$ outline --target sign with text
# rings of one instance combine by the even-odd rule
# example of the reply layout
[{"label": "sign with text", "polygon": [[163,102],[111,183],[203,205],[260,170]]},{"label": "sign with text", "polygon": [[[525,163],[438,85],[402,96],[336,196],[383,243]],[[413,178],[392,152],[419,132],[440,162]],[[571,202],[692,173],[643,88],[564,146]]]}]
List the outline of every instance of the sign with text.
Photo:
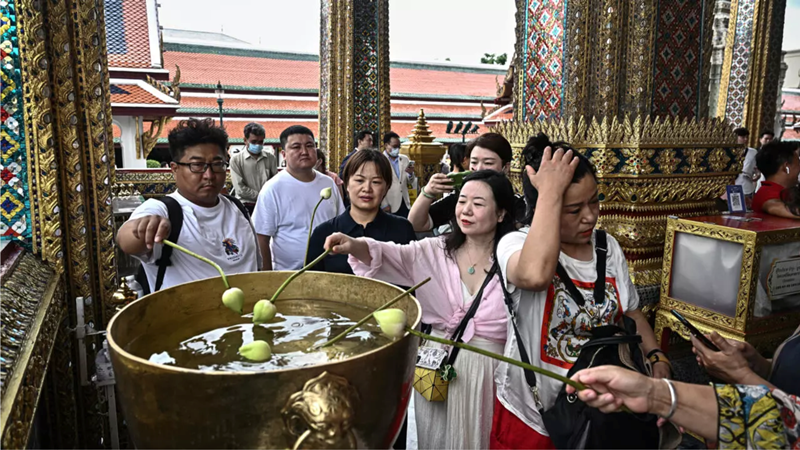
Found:
[{"label": "sign with text", "polygon": [[777,259],[773,261],[767,279],[767,293],[770,299],[774,299],[783,298],[787,296],[800,293],[800,257],[793,257],[784,259]]},{"label": "sign with text", "polygon": [[742,186],[736,185],[730,185],[726,187],[728,208],[730,213],[738,213],[747,212],[747,208],[744,195]]}]

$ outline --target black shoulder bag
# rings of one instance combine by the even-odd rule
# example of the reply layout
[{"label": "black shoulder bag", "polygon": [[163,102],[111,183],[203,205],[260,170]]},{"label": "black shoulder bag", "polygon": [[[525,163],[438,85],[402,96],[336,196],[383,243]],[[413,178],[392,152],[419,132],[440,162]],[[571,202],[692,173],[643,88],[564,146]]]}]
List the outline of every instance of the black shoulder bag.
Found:
[{"label": "black shoulder bag", "polygon": [[[557,449],[612,448],[659,448],[659,432],[656,415],[622,413],[606,414],[588,406],[573,395],[566,394],[565,387],[561,388],[553,407],[545,410],[540,400],[534,371],[525,370],[524,375],[551,439]],[[613,325],[596,327],[591,330],[592,337],[582,347],[576,361],[568,372],[567,377],[583,369],[603,365],[622,366],[649,376],[649,368],[640,349],[641,337],[637,335],[633,320],[623,316],[624,328]],[[593,295],[596,299],[605,297],[606,280],[607,237],[605,231],[597,230],[595,236],[595,247],[597,274]],[[563,266],[558,262],[556,273],[575,302],[582,307],[587,301],[574,284]],[[516,317],[510,295],[503,285],[507,305],[522,361],[531,364],[516,323]]]}]

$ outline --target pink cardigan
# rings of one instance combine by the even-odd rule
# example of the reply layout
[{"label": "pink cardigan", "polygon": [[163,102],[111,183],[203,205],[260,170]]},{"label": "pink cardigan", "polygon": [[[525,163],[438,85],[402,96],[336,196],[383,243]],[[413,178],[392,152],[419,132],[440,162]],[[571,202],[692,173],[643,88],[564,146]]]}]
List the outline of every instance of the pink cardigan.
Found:
[{"label": "pink cardigan", "polygon": [[[364,264],[350,254],[348,261],[356,275],[378,279],[389,283],[406,286],[412,286],[430,276],[430,281],[416,291],[416,297],[422,306],[423,322],[432,325],[435,329],[444,331],[447,337],[451,337],[455,329],[466,314],[471,304],[463,303],[462,284],[457,263],[445,255],[443,238],[429,238],[404,245],[400,245],[389,242],[379,242],[366,237],[372,261],[370,265]],[[462,338],[463,342],[469,342],[474,335],[503,345],[506,340],[507,323],[506,308],[499,279],[496,275],[485,288],[482,301],[474,317],[468,325]]]}]

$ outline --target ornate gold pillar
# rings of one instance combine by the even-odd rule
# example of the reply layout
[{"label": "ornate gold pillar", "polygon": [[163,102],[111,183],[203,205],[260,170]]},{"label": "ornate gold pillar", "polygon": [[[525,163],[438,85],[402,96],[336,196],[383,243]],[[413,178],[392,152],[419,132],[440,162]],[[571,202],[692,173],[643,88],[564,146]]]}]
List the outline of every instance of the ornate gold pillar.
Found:
[{"label": "ornate gold pillar", "polygon": [[698,215],[714,211],[714,201],[740,170],[742,149],[736,147],[730,128],[724,122],[707,120],[708,90],[712,43],[714,1],[628,0],[557,0],[549,2],[517,0],[517,79],[515,83],[515,121],[497,126],[497,130],[508,137],[516,152],[511,172],[519,174],[522,169],[521,150],[528,138],[543,130],[553,140],[566,140],[591,159],[597,169],[601,201],[600,226],[614,235],[624,249],[634,281],[647,296],[647,303],[657,300],[666,220],[669,215]]},{"label": "ornate gold pillar", "polygon": [[[114,176],[114,165],[104,11],[104,3],[99,0],[16,0],[11,2],[15,15],[7,17],[16,22],[17,39],[11,43],[19,57],[20,107],[23,112],[24,156],[18,163],[25,165],[30,234],[19,236],[18,240],[51,267],[55,274],[66,282],[67,320],[63,322],[53,353],[50,381],[54,396],[47,401],[55,406],[51,410],[59,426],[55,447],[99,447],[106,432],[102,413],[104,407],[93,384],[83,386],[78,378],[78,360],[74,333],[68,330],[76,324],[75,297],[84,297],[85,321],[101,331],[113,310],[105,305],[115,290],[114,227],[110,190]],[[87,339],[88,374],[94,373],[94,353],[101,343],[95,336]],[[32,414],[37,404],[25,405]],[[39,362],[47,368],[49,360]]]},{"label": "ornate gold pillar", "polygon": [[383,133],[390,130],[390,98],[388,20],[388,0],[322,0],[322,23],[320,53],[320,96],[319,131],[320,147],[329,154],[330,167],[337,167],[341,161],[354,147],[354,139],[357,132],[364,130],[373,132],[377,144]]},{"label": "ornate gold pillar", "polygon": [[761,131],[765,129],[773,130],[778,97],[780,90],[779,82],[781,59],[781,51],[786,4],[786,0],[732,0],[730,10],[730,19],[716,115],[727,119],[735,126],[746,126],[750,131],[750,145],[756,146]]}]

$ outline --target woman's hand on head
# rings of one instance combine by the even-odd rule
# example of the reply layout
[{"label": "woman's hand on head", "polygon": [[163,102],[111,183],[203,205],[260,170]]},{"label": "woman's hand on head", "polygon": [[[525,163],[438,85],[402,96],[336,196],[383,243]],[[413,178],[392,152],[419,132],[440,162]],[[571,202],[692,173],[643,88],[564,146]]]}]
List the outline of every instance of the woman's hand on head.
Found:
[{"label": "woman's hand on head", "polygon": [[525,167],[527,174],[532,185],[539,191],[540,195],[545,192],[553,193],[560,196],[569,187],[579,160],[570,149],[565,152],[560,148],[556,149],[554,153],[551,148],[546,146],[538,172],[530,165]]}]

